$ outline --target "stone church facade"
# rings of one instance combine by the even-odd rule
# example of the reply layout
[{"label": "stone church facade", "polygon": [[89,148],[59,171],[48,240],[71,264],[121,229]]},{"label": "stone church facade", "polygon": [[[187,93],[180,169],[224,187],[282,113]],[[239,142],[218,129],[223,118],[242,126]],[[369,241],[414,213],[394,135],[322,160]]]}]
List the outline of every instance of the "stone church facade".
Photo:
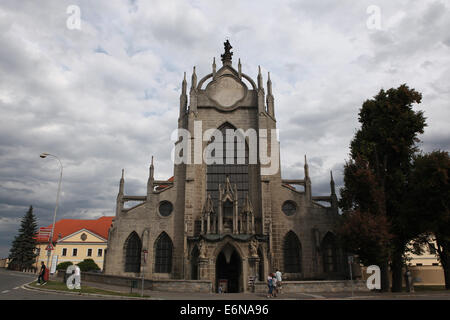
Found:
[{"label": "stone church facade", "polygon": [[[109,233],[108,245],[104,268],[106,274],[137,277],[143,273],[146,279],[161,280],[165,279],[210,280],[214,291],[220,287],[227,292],[250,291],[253,281],[265,281],[267,274],[279,269],[283,274],[283,280],[342,279],[345,271],[344,255],[334,230],[339,216],[334,183],[331,175],[330,196],[313,196],[306,155],[303,179],[283,179],[278,164],[276,172],[267,173],[268,164],[263,164],[259,156],[254,164],[249,162],[249,139],[243,135],[245,151],[239,153],[239,145],[233,142],[234,160],[241,159],[230,164],[196,162],[194,152],[182,154],[188,161],[174,164],[174,176],[168,180],[160,181],[154,179],[153,157],[149,170],[147,194],[140,196],[125,195],[123,171],[117,198],[116,215]],[[211,73],[198,80],[194,67],[189,95],[187,91],[186,75],[182,82],[178,126],[193,137],[198,133],[196,123],[201,122],[201,136],[209,129],[216,129],[221,132],[238,129],[245,131],[253,129],[260,134],[261,130],[276,130],[276,121],[272,85],[269,74],[266,94],[260,69],[256,82],[242,71],[240,60],[237,69],[233,68],[231,46],[227,40],[222,58],[222,67],[217,70],[214,60]],[[279,142],[266,138],[267,154],[274,154],[279,162]],[[126,209],[124,205],[128,201],[140,201],[138,205]],[[200,142],[201,150],[205,150],[212,140]],[[224,158],[229,147],[223,143]],[[264,146],[259,139],[258,150]],[[330,206],[324,206],[321,202],[328,202]],[[181,139],[174,144],[181,144]]]}]

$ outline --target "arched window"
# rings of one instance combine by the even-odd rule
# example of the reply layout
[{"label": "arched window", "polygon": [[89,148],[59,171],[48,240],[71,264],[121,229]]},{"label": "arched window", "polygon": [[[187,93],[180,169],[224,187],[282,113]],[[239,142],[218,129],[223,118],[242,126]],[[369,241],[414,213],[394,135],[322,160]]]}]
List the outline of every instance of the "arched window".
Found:
[{"label": "arched window", "polygon": [[198,280],[198,263],[199,251],[197,246],[195,246],[191,254],[191,279],[194,280]]},{"label": "arched window", "polygon": [[336,240],[334,235],[330,232],[328,232],[324,238],[322,242],[323,264],[324,268],[324,272],[336,272],[337,270],[337,255]]},{"label": "arched window", "polygon": [[301,259],[302,255],[301,250],[301,244],[297,236],[293,231],[289,231],[284,239],[284,266],[285,272],[290,273],[301,273]]},{"label": "arched window", "polygon": [[170,273],[172,268],[172,253],[173,247],[172,242],[169,236],[164,232],[156,239],[155,252],[155,273]]},{"label": "arched window", "polygon": [[[234,138],[234,144],[230,146],[227,146],[227,130],[237,130],[231,124],[225,123],[217,129],[222,133],[223,141],[222,155],[223,159],[222,164],[215,163],[207,165],[207,193],[211,194],[212,199],[215,212],[218,212],[219,184],[225,185],[227,175],[228,176],[231,184],[236,184],[238,193],[238,201],[239,213],[244,202],[245,196],[249,190],[249,158],[249,152],[247,143],[239,133],[235,133],[244,140],[244,145],[238,142],[238,138]],[[227,148],[232,151],[234,157],[233,164],[227,164],[226,158],[227,154]],[[208,161],[213,161],[208,158]]]},{"label": "arched window", "polygon": [[141,241],[139,237],[136,232],[132,232],[129,236],[125,242],[125,272],[140,272],[141,254],[141,247],[142,249]]}]

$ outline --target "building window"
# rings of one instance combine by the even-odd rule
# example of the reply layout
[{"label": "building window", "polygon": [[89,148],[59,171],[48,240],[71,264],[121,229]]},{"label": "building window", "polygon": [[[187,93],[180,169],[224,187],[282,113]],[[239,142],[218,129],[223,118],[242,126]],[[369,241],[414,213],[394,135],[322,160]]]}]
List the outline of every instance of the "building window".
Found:
[{"label": "building window", "polygon": [[439,263],[432,263],[432,266],[439,266]]},{"label": "building window", "polygon": [[77,248],[73,248],[72,252],[72,256],[77,256]]},{"label": "building window", "polygon": [[285,201],[282,206],[282,210],[286,216],[291,216],[295,214],[297,210],[297,206],[295,202],[293,201],[287,200],[289,201]]},{"label": "building window", "polygon": [[294,232],[290,231],[285,237],[284,242],[284,264],[285,272],[290,273],[302,273],[301,266],[301,261],[302,255],[300,242],[297,236]]},{"label": "building window", "polygon": [[172,250],[173,246],[170,237],[164,232],[156,239],[155,254],[155,273],[170,273],[172,266]]},{"label": "building window", "polygon": [[102,257],[103,250],[102,249],[98,249],[97,255],[98,257]]},{"label": "building window", "polygon": [[423,266],[423,264],[421,263],[416,263],[416,266]]},{"label": "building window", "polygon": [[173,206],[171,202],[167,201],[162,201],[159,205],[159,211],[160,215],[164,216],[165,217],[169,216],[172,212],[173,210]]},{"label": "building window", "polygon": [[36,248],[36,255],[39,256],[40,254],[40,250],[41,252],[40,248]]},{"label": "building window", "polygon": [[[240,212],[245,200],[245,196],[249,191],[249,153],[247,144],[245,141],[245,149],[244,151],[242,143],[238,143],[239,138],[235,138],[234,143],[229,149],[232,149],[234,157],[233,164],[226,164],[227,150],[226,139],[227,129],[236,130],[233,126],[227,123],[217,129],[222,132],[223,142],[222,155],[223,157],[222,164],[213,163],[207,165],[207,191],[211,196],[215,212],[218,213],[219,195],[219,184],[224,186],[226,182],[227,175],[232,185],[236,184],[238,196],[238,211]],[[208,158],[207,159],[208,163],[211,163],[215,154],[211,155],[207,154]]]},{"label": "building window", "polygon": [[324,272],[336,272],[337,270],[337,254],[336,241],[335,237],[332,233],[328,232],[324,238],[322,242],[323,264],[324,268]]},{"label": "building window", "polygon": [[87,256],[90,257],[92,256],[92,249],[88,249],[87,252]]},{"label": "building window", "polygon": [[67,256],[67,248],[63,248],[62,251],[62,256]]},{"label": "building window", "polygon": [[140,272],[141,252],[141,241],[139,237],[136,232],[132,232],[125,242],[125,272]]}]

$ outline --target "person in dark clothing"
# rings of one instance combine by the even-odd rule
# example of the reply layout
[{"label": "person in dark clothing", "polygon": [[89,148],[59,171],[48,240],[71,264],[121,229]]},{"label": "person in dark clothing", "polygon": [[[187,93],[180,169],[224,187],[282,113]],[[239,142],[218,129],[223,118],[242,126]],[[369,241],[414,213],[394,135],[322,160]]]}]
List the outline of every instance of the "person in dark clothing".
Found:
[{"label": "person in dark clothing", "polygon": [[41,263],[41,269],[39,274],[38,279],[37,281],[40,286],[41,283],[41,279],[43,283],[41,284],[45,284],[46,283],[44,279],[45,271],[46,271],[46,267],[43,261]]}]

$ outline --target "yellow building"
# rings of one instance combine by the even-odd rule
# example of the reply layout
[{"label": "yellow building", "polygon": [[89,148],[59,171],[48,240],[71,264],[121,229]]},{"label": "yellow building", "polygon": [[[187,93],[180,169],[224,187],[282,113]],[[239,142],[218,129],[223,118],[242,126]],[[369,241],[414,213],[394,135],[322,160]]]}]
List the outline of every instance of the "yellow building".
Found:
[{"label": "yellow building", "polygon": [[[422,246],[423,254],[419,255],[410,253],[407,254],[408,262],[407,261],[408,267],[411,271],[414,281],[418,285],[445,285],[445,281],[443,269],[441,264],[438,259],[438,255],[436,251],[432,247],[431,249],[428,245]],[[435,241],[431,241],[435,249],[437,245]]]},{"label": "yellow building", "polygon": [[[437,252],[435,252],[426,245],[422,247],[423,252],[421,255],[413,254],[410,252],[407,253],[407,267],[410,271],[413,279],[414,285],[421,286],[444,286],[445,284],[444,272],[441,263],[439,262]],[[361,270],[361,275],[363,280],[367,280],[369,276],[366,271],[367,267],[362,265]],[[392,283],[392,273],[390,273],[390,283]],[[403,285],[406,286],[405,279],[403,279]],[[408,247],[412,248],[412,243],[410,243]],[[406,270],[404,267],[403,274]],[[434,241],[434,245],[436,248],[436,244]]]},{"label": "yellow building", "polygon": [[[49,267],[51,273],[54,273],[57,264],[68,261],[77,264],[85,259],[93,259],[98,266],[103,270],[103,264],[108,238],[108,232],[114,217],[102,217],[96,220],[63,219],[56,222],[52,242],[53,251],[51,250]],[[48,254],[47,248],[52,227],[52,225],[40,228],[37,238],[38,243],[37,250],[36,267],[39,268],[42,260],[47,266]]]}]

